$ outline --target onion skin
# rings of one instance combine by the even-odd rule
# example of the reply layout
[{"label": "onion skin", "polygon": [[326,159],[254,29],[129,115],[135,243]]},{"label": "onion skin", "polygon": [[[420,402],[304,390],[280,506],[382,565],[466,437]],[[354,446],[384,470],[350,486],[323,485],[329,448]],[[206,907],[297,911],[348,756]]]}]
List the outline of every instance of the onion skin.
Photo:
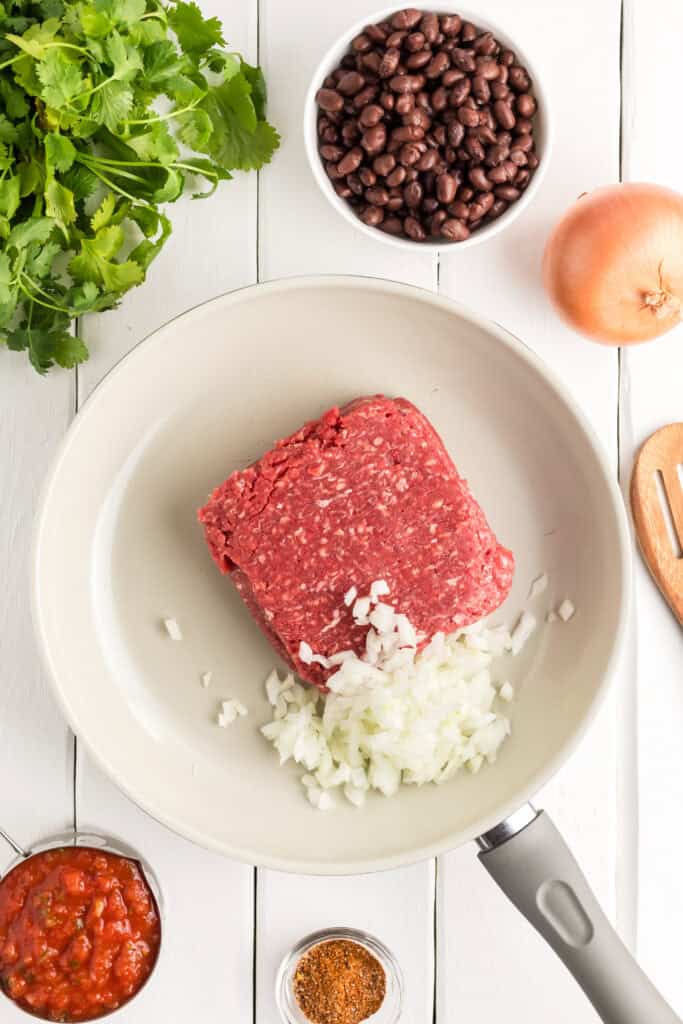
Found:
[{"label": "onion skin", "polygon": [[609,345],[629,345],[655,338],[680,323],[683,294],[683,196],[664,187],[643,183],[623,183],[599,188],[579,198],[559,222],[547,242],[543,262],[543,277],[546,290],[561,316],[577,331],[594,341]]}]

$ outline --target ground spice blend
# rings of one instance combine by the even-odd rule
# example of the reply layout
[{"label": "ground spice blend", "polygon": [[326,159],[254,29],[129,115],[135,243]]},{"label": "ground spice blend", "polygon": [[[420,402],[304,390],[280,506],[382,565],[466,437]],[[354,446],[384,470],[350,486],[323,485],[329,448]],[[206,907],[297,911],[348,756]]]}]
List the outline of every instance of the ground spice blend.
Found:
[{"label": "ground spice blend", "polygon": [[366,948],[351,940],[341,939],[319,943],[304,954],[297,965],[293,982],[294,995],[301,1010],[311,1024],[361,1024],[380,1009],[386,995],[386,978],[384,969],[378,959]]}]

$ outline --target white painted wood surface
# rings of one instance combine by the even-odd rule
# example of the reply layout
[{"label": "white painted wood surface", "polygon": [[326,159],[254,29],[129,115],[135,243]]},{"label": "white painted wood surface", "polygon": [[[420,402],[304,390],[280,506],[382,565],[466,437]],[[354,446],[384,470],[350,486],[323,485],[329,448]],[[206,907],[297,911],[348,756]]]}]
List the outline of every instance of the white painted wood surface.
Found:
[{"label": "white painted wood surface", "polygon": [[[627,482],[634,450],[656,426],[683,418],[683,328],[664,340],[619,354],[584,343],[558,322],[540,289],[538,267],[544,239],[563,208],[580,192],[620,176],[620,107],[623,99],[622,153],[624,178],[657,180],[683,190],[683,147],[677,122],[678,68],[683,12],[678,0],[623,0],[623,70],[620,78],[621,0],[575,0],[574,4],[526,0],[488,0],[485,14],[522,40],[547,77],[556,116],[556,151],[538,200],[516,225],[482,248],[434,256],[408,255],[361,236],[335,214],[319,194],[305,163],[300,127],[304,88],[322,52],[348,24],[373,8],[366,0],[350,0],[336,7],[307,0],[236,0],[227,12],[221,0],[202,0],[203,9],[222,16],[230,43],[266,69],[271,96],[270,116],[285,138],[275,163],[263,173],[229,182],[207,203],[181,201],[172,210],[175,233],[144,287],[131,294],[118,311],[86,321],[82,330],[94,354],[78,375],[57,374],[40,381],[14,355],[0,352],[0,579],[0,776],[3,780],[0,823],[26,842],[71,824],[75,802],[79,823],[128,838],[155,864],[167,897],[168,957],[154,984],[118,1018],[122,1021],[233,1021],[278,1024],[272,989],[277,963],[289,945],[307,931],[336,922],[367,927],[394,948],[406,972],[409,1024],[448,1024],[475,1014],[482,1024],[499,1020],[591,1024],[597,1017],[553,956],[492,885],[471,848],[399,872],[358,879],[308,879],[255,871],[202,851],[162,828],[127,801],[79,750],[74,790],[73,742],[50,696],[31,632],[27,568],[32,514],[47,464],[75,409],[117,360],[158,325],[200,301],[255,281],[302,273],[350,272],[407,281],[461,299],[520,335],[564,377]],[[538,801],[556,817],[608,911],[679,1013],[683,1012],[677,920],[683,915],[683,885],[679,868],[683,793],[679,738],[683,733],[683,636],[638,563],[632,639],[612,695],[579,752]],[[3,1000],[0,1021],[18,1020],[18,1014]]]}]

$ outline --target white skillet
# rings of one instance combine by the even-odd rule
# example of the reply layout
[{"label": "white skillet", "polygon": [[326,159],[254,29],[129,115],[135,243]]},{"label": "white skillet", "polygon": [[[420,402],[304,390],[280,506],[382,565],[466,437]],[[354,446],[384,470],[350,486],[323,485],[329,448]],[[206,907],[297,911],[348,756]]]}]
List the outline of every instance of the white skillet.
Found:
[{"label": "white skillet", "polygon": [[[207,847],[276,869],[323,874],[375,871],[427,858],[487,832],[483,862],[568,963],[605,1019],[617,1024],[659,1024],[676,1019],[639,973],[595,904],[568,852],[545,816],[524,804],[551,776],[579,741],[604,694],[624,630],[630,575],[629,543],[623,506],[608,464],[579,411],[544,365],[506,331],[431,293],[380,280],[334,277],[291,279],[235,292],[191,311],[160,329],[120,363],[96,390],[67,435],[46,484],[35,545],[35,617],[38,634],[63,711],[98,763],[132,799],[167,826]],[[569,594],[579,611],[569,624],[541,629],[508,671],[518,690],[511,737],[496,765],[442,787],[407,789],[394,799],[373,798],[361,812],[349,806],[321,815],[303,800],[294,767],[283,770],[257,730],[269,717],[261,683],[277,659],[226,581],[209,559],[195,513],[215,484],[258,456],[274,441],[334,404],[373,392],[407,396],[431,418],[502,540],[517,556],[516,586],[498,618],[513,617],[526,600],[530,580],[547,570],[552,584],[538,611]],[[223,732],[214,722],[218,699],[236,695],[251,709],[249,717]],[[173,642],[160,624],[165,616],[178,620],[184,639]],[[621,977],[608,985],[605,971],[611,961],[620,961]],[[215,681],[205,691],[198,678],[209,669]]]}]

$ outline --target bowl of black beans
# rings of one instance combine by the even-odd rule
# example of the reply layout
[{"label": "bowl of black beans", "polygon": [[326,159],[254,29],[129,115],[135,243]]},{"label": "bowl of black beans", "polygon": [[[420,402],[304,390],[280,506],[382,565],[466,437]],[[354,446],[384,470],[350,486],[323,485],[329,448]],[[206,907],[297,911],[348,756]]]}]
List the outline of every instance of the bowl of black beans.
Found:
[{"label": "bowl of black beans", "polygon": [[306,99],[304,117],[305,144],[313,174],[326,197],[343,216],[367,234],[395,245],[442,249],[448,245],[467,246],[483,241],[511,223],[530,203],[539,186],[549,160],[550,130],[547,98],[532,64],[512,39],[484,18],[455,12],[438,0],[416,7],[384,10],[354,25],[330,48],[315,72]]}]

